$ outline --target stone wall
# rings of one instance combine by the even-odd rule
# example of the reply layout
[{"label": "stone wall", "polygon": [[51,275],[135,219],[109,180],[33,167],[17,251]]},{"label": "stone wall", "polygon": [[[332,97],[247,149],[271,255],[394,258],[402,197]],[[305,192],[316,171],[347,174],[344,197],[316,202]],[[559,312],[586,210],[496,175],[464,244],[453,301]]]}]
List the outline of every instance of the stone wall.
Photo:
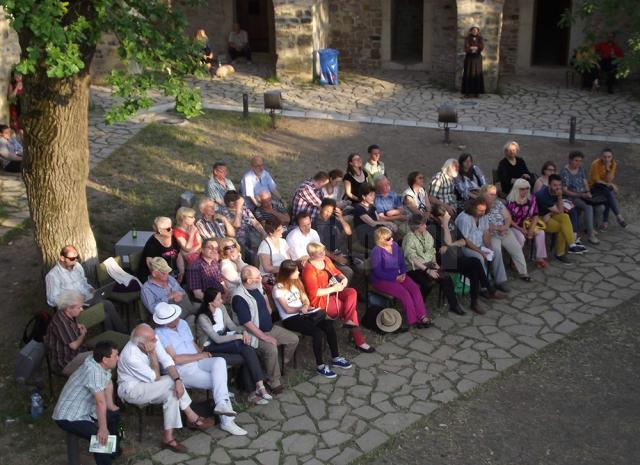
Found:
[{"label": "stone wall", "polygon": [[516,70],[518,47],[519,11],[518,0],[505,0],[502,23],[502,32],[500,42],[500,74],[514,74]]},{"label": "stone wall", "polygon": [[274,0],[275,36],[277,58],[276,71],[279,75],[297,75],[311,80],[313,72],[314,26],[314,9],[323,0]]},{"label": "stone wall", "polygon": [[433,0],[433,10],[432,20],[429,26],[432,30],[431,76],[436,80],[447,86],[454,84],[456,74],[457,52],[457,5],[455,0]]},{"label": "stone wall", "polygon": [[382,10],[381,0],[329,0],[331,29],[331,47],[340,50],[340,63],[349,66],[379,66],[381,58]]},{"label": "stone wall", "polygon": [[461,83],[464,57],[464,40],[471,26],[479,26],[484,40],[483,63],[483,69],[485,88],[486,92],[491,93],[496,91],[498,84],[500,38],[502,30],[502,17],[504,0],[457,0],[457,12],[458,36],[457,43],[458,57],[456,69],[456,87]]},{"label": "stone wall", "polygon": [[192,7],[183,7],[182,11],[188,21],[187,32],[192,37],[198,29],[204,29],[208,37],[214,51],[218,53],[226,53],[227,47],[228,35],[232,29],[234,18],[234,0],[209,0]]},{"label": "stone wall", "polygon": [[9,26],[9,22],[5,17],[1,7],[0,10],[0,124],[9,124],[9,113],[7,97],[8,87],[10,80],[11,69],[15,64],[19,62],[20,56],[20,50],[17,35],[13,29]]}]

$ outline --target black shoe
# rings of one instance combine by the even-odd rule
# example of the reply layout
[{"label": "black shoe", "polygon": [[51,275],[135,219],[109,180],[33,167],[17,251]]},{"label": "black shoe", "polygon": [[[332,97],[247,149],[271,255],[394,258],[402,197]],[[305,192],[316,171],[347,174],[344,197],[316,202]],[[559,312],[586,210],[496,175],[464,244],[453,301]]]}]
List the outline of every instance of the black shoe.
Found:
[{"label": "black shoe", "polygon": [[365,353],[372,353],[376,352],[376,349],[372,346],[368,346],[370,347],[366,349],[364,348],[359,346],[355,346],[358,351]]},{"label": "black shoe", "polygon": [[495,288],[500,291],[504,293],[509,293],[509,290],[507,286],[503,283],[500,283],[495,285]]},{"label": "black shoe", "polygon": [[572,264],[571,260],[569,260],[566,255],[555,255],[556,260],[566,265],[570,265]]},{"label": "black shoe", "polygon": [[464,315],[467,313],[458,305],[457,305],[449,310],[458,315]]}]

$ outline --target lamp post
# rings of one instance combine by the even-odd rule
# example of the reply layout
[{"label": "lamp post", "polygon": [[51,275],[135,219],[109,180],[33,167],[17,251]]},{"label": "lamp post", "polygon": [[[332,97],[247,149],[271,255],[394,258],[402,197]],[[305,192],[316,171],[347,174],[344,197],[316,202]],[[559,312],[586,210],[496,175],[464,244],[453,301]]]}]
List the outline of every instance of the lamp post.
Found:
[{"label": "lamp post", "polygon": [[444,128],[445,135],[443,143],[447,144],[451,144],[450,135],[450,125],[456,125],[453,127],[457,127],[458,119],[456,110],[454,106],[450,104],[442,104],[438,109],[438,126]]},{"label": "lamp post", "polygon": [[264,108],[266,112],[268,110],[272,120],[272,128],[276,130],[276,111],[282,112],[283,109],[282,104],[282,95],[280,90],[271,90],[264,93]]}]

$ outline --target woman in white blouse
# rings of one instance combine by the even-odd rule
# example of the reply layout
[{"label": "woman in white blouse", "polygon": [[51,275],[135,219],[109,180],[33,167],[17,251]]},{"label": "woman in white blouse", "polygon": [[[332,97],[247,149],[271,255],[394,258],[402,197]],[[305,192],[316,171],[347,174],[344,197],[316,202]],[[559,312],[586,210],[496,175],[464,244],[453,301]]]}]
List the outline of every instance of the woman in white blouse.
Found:
[{"label": "woman in white blouse", "polygon": [[427,218],[431,209],[431,204],[424,188],[424,174],[418,171],[413,171],[408,175],[407,182],[409,187],[403,192],[402,197],[403,204],[408,208],[411,213],[415,214],[419,214]]},{"label": "woman in white blouse", "polygon": [[270,274],[274,275],[278,273],[279,267],[283,260],[291,259],[289,252],[289,247],[287,241],[282,237],[284,230],[282,223],[276,218],[271,218],[266,220],[264,226],[267,236],[260,244],[257,253],[260,264],[259,268],[262,275]]}]

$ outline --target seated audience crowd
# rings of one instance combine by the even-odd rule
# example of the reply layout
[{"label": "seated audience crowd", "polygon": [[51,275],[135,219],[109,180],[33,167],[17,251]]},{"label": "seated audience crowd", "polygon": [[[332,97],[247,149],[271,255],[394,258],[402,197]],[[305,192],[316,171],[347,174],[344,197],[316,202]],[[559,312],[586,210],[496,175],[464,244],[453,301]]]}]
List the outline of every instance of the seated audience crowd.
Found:
[{"label": "seated audience crowd", "polygon": [[[193,412],[187,388],[210,390],[211,408],[220,418],[220,429],[237,436],[248,433],[235,423],[226,367],[238,367],[238,387],[245,390],[250,404],[264,405],[285,389],[282,379],[284,367],[293,359],[301,336],[310,336],[317,374],[334,379],[352,366],[340,350],[338,332],[346,330],[357,351],[375,352],[360,328],[359,297],[368,305],[369,292],[400,308],[409,327],[425,331],[433,325],[433,312],[428,298],[434,288],[453,314],[467,313],[457,295],[468,287],[471,312],[486,313],[478,298],[504,299],[509,291],[509,266],[519,280],[530,281],[528,255],[539,269],[572,263],[567,255],[586,253],[581,234],[592,244],[599,244],[598,233],[607,230],[611,211],[621,228],[627,225],[617,205],[616,164],[612,150],[605,147],[587,171],[582,166],[586,155],[574,150],[558,174],[553,161],[544,162],[538,177],[528,169],[517,142],[508,141],[492,181],[488,181],[470,153],[448,161],[429,179],[419,170],[409,172],[406,187],[392,186],[390,174],[378,145],[369,146],[366,164],[356,152],[348,156],[345,175],[339,168],[318,172],[296,188],[288,208],[277,183],[278,174],[268,172],[263,157],[253,157],[237,192],[224,162],[216,162],[197,211],[183,206],[176,211],[175,220],[161,215],[153,220],[153,234],[144,246],[137,275],[141,281],[140,298],[149,320],[135,327],[125,347],[103,342],[87,346],[87,329],[80,321],[84,306],[103,305],[105,329],[128,332],[108,294],[89,285],[76,248],[69,244],[61,250],[58,262],[46,276],[47,303],[56,309],[46,336],[52,368],[69,377],[53,415],[60,428],[83,437],[96,433],[101,441],[118,426],[118,409],[112,397],[115,390],[122,401],[136,405],[163,404],[164,425],[161,446],[181,453],[186,448],[175,439],[173,430],[182,427],[181,410],[190,428],[204,430],[213,423]],[[13,164],[8,131],[1,126],[0,155]],[[96,455],[96,463],[111,463],[105,457]],[[117,389],[110,374],[117,367]]]}]

